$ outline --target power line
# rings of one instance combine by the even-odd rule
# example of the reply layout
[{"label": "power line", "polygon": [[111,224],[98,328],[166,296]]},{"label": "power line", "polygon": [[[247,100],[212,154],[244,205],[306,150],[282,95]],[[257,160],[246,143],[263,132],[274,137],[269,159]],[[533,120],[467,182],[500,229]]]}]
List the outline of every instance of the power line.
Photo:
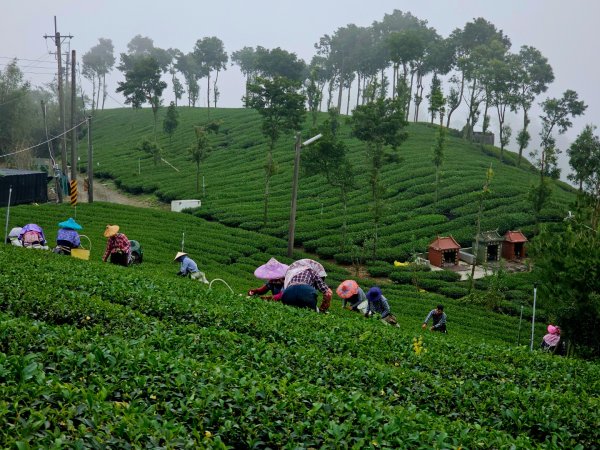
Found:
[{"label": "power line", "polygon": [[[41,63],[54,64],[54,62],[50,61],[47,60],[47,56],[45,53],[46,58],[45,60],[41,59],[29,59],[17,57],[0,56],[0,59],[7,59],[19,61],[36,62]],[[10,63],[5,63],[8,64]]]},{"label": "power line", "polygon": [[57,138],[62,137],[71,131],[86,123],[88,121],[86,120],[81,121],[81,122],[70,129],[65,131],[64,132],[44,141],[30,147],[23,149],[10,153],[0,155],[0,158],[10,156],[27,151],[48,143]]}]

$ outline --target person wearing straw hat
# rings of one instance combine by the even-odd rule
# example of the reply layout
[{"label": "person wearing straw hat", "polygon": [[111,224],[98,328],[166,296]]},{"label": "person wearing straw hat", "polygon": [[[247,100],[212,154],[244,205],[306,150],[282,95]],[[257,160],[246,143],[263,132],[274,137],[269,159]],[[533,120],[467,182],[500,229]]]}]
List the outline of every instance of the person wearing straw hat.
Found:
[{"label": "person wearing straw hat", "polygon": [[[286,272],[284,284],[284,289],[281,298],[282,303],[300,308],[305,308],[312,309],[318,312],[327,313],[330,306],[332,291],[327,285],[324,280],[327,275],[322,265],[311,259],[302,259],[291,264]],[[323,294],[323,300],[317,309],[317,290]]]},{"label": "person wearing straw hat", "polygon": [[364,292],[354,280],[345,280],[337,287],[336,292],[342,300],[342,307],[353,311],[366,312],[368,300]]},{"label": "person wearing straw hat", "polygon": [[387,299],[383,296],[380,287],[375,286],[368,290],[366,295],[368,302],[367,311],[365,314],[366,317],[370,317],[377,313],[381,313],[381,319],[384,323],[395,326],[398,326],[395,316],[391,314],[389,303]]},{"label": "person wearing straw hat", "polygon": [[80,237],[78,231],[82,229],[82,226],[77,223],[73,218],[69,218],[68,220],[58,223],[59,229],[57,235],[56,246],[53,250],[54,253],[65,255],[71,255],[71,249],[80,247]]},{"label": "person wearing straw hat", "polygon": [[204,283],[207,284],[209,283],[205,276],[203,272],[199,271],[198,267],[195,261],[190,258],[185,252],[177,252],[174,261],[180,262],[180,269],[177,275],[180,276],[186,276]]},{"label": "person wearing straw hat", "polygon": [[119,225],[107,225],[104,233],[104,237],[108,238],[106,248],[102,259],[105,263],[110,256],[110,263],[124,266],[128,266],[131,252],[130,242],[126,235],[119,232]]},{"label": "person wearing straw hat", "polygon": [[[260,295],[264,299],[271,299],[275,301],[280,300],[282,295],[285,275],[289,266],[278,261],[274,258],[271,258],[267,263],[260,266],[253,272],[256,277],[267,281],[263,286],[248,291],[248,296]],[[265,296],[265,294],[271,292],[273,296]]]}]

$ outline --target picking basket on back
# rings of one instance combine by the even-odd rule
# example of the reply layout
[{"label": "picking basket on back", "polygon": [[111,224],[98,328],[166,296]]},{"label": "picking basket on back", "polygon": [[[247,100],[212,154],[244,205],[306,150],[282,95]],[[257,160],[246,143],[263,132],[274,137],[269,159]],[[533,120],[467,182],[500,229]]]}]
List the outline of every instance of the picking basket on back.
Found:
[{"label": "picking basket on back", "polygon": [[85,260],[89,260],[90,256],[91,248],[91,240],[85,235],[80,235],[80,238],[86,238],[88,242],[89,248],[87,249],[82,246],[83,247],[77,248],[72,248],[71,251],[71,256],[80,259]]}]

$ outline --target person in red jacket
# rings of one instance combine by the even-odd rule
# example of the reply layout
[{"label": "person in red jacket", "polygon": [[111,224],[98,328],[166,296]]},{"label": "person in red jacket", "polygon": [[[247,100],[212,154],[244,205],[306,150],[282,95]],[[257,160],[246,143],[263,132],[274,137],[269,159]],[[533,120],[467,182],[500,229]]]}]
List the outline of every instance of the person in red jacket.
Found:
[{"label": "person in red jacket", "polygon": [[128,266],[130,258],[131,247],[129,239],[123,233],[119,233],[119,225],[107,225],[103,236],[108,237],[106,249],[102,259],[105,263],[110,256],[110,263],[124,266]]}]

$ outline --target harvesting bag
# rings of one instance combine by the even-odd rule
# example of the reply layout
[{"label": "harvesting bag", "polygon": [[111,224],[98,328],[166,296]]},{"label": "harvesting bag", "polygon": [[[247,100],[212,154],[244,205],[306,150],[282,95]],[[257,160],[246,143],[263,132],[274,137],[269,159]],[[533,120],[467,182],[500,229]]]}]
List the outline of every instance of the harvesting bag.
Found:
[{"label": "harvesting bag", "polygon": [[90,256],[91,248],[91,241],[88,237],[84,235],[80,235],[80,238],[86,238],[88,241],[89,248],[87,249],[83,247],[77,248],[72,248],[71,251],[71,256],[80,259],[85,260],[89,260]]}]

